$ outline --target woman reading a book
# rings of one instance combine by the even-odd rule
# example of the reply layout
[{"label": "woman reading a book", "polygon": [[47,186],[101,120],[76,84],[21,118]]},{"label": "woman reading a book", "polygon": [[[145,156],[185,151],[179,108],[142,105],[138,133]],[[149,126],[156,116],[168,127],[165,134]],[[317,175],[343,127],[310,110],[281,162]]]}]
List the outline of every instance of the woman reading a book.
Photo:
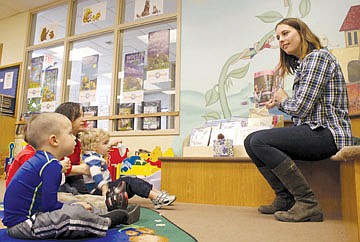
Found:
[{"label": "woman reading a book", "polygon": [[267,102],[265,106],[270,109],[276,106],[285,113],[290,114],[295,126],[258,131],[250,134],[244,142],[247,153],[275,192],[276,196],[272,204],[258,207],[259,213],[273,214],[277,220],[291,222],[314,221],[323,221],[323,214],[319,203],[305,178],[294,162],[296,160],[316,161],[331,157],[344,146],[352,145],[351,123],[348,114],[348,100],[345,80],[339,64],[331,53],[321,47],[319,38],[312,32],[306,24],[299,19],[293,18],[287,18],[282,20],[276,25],[275,29],[280,48],[280,66],[282,78],[287,74],[294,74],[294,79],[292,91],[292,95],[289,95],[281,88],[276,91],[273,99]]}]

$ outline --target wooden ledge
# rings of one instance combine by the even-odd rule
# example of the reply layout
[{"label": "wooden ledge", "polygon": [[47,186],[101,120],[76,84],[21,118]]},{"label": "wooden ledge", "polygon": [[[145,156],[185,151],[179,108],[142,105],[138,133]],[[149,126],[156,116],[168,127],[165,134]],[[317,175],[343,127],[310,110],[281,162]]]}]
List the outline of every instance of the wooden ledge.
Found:
[{"label": "wooden ledge", "polygon": [[192,162],[196,161],[197,162],[201,161],[208,162],[220,162],[224,161],[229,162],[249,162],[252,160],[248,157],[159,157],[158,159],[164,162],[170,161],[175,162],[179,161],[184,162]]}]

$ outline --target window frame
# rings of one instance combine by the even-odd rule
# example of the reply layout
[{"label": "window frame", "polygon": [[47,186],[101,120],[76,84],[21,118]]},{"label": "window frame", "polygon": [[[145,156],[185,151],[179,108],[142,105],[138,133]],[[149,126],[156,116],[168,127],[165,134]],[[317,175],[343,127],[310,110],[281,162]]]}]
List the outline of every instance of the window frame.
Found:
[{"label": "window frame", "polygon": [[[175,0],[177,5],[176,12],[157,15],[135,20],[131,22],[122,22],[125,17],[125,10],[126,0],[117,0],[117,10],[114,25],[106,28],[84,33],[73,35],[76,16],[74,12],[78,0],[65,0],[31,10],[29,14],[28,31],[24,56],[24,63],[28,67],[31,61],[30,53],[38,49],[49,48],[53,46],[64,45],[62,76],[60,91],[60,103],[64,102],[68,100],[67,81],[70,77],[71,73],[69,65],[69,55],[72,43],[105,34],[113,33],[114,39],[114,45],[112,69],[111,90],[109,94],[110,99],[109,116],[98,116],[85,119],[88,120],[109,120],[109,132],[111,136],[126,136],[179,135],[180,131],[180,61],[181,18],[181,0]],[[134,28],[143,27],[154,24],[159,24],[169,21],[176,21],[176,33],[175,86],[174,111],[170,112],[160,112],[147,114],[139,113],[128,115],[116,115],[117,96],[120,89],[119,70],[122,66],[123,32]],[[32,27],[37,13],[66,4],[68,8],[67,12],[65,37],[59,39],[47,41],[46,42],[32,45],[31,42],[33,39],[35,32]],[[149,117],[166,116],[174,119],[173,129],[142,130],[120,131],[115,131],[115,121],[121,118],[136,118]],[[20,88],[20,92],[22,99],[19,103],[19,107],[16,115],[21,118],[22,113],[26,111],[28,81],[24,81]],[[30,73],[26,67],[22,75],[23,80],[28,80]],[[16,124],[24,124],[19,119]]]}]

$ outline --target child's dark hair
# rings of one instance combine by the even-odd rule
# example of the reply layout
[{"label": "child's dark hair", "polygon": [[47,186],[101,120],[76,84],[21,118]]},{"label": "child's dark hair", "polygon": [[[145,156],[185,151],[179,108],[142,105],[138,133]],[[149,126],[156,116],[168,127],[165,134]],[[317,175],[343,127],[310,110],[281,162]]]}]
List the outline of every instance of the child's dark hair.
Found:
[{"label": "child's dark hair", "polygon": [[81,106],[79,103],[71,102],[66,102],[61,104],[56,108],[55,112],[58,113],[65,115],[68,119],[72,122],[81,116]]}]

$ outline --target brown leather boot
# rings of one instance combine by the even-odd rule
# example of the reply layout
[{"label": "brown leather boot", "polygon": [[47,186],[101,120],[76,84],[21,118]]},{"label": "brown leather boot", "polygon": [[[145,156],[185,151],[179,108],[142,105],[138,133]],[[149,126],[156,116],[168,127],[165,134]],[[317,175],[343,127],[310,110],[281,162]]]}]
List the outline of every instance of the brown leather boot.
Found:
[{"label": "brown leather boot", "polygon": [[277,211],[286,211],[290,209],[295,203],[295,201],[292,195],[284,186],[281,182],[272,172],[269,168],[265,167],[258,167],[258,169],[267,181],[271,187],[274,191],[276,196],[271,205],[261,205],[258,209],[259,212],[265,214],[273,214]]},{"label": "brown leather boot", "polygon": [[288,222],[304,222],[306,221],[319,222],[323,221],[323,214],[320,206],[314,194],[302,173],[298,168],[295,163],[291,160],[286,160],[276,167],[272,171],[279,179],[282,183],[295,198],[295,204],[290,210],[286,211],[278,211],[273,214],[277,220]]}]

